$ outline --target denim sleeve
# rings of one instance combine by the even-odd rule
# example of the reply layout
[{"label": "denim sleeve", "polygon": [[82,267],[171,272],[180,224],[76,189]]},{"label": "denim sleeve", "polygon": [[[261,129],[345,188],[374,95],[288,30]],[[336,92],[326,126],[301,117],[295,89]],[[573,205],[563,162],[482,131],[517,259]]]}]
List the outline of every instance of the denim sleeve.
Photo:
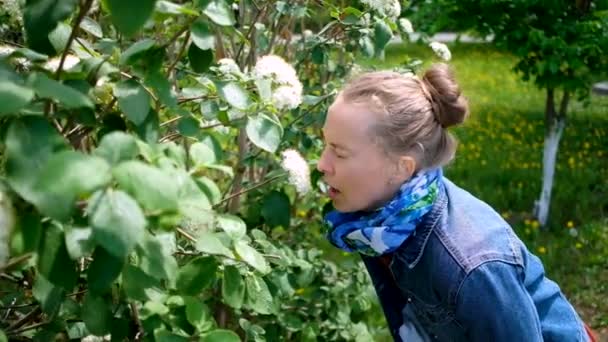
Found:
[{"label": "denim sleeve", "polygon": [[362,256],[362,259],[367,269],[377,294],[391,333],[393,337],[394,341],[401,341],[399,334],[399,329],[403,323],[403,310],[407,302],[395,282],[388,268],[381,263],[378,258]]},{"label": "denim sleeve", "polygon": [[466,331],[470,341],[494,341],[498,342],[525,341],[543,341],[541,326],[539,317],[533,301],[526,289],[517,267],[510,264],[498,261],[491,261],[483,264],[471,272],[462,284],[457,297],[456,318],[463,326]]}]

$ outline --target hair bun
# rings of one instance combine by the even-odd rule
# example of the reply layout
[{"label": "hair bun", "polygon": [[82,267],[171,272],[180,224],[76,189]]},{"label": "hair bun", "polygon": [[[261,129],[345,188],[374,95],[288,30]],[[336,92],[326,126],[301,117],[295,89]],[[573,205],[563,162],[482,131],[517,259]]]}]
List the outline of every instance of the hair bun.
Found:
[{"label": "hair bun", "polygon": [[422,86],[427,92],[433,107],[435,117],[442,127],[446,128],[460,124],[465,120],[468,114],[468,103],[465,97],[461,95],[461,90],[456,82],[452,72],[447,64],[440,63],[432,65],[425,73],[422,80]]}]

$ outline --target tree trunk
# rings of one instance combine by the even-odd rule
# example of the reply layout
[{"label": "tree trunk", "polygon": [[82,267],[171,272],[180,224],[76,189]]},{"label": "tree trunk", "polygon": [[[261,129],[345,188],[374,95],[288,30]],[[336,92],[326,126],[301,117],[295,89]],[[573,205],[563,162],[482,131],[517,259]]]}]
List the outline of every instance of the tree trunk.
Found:
[{"label": "tree trunk", "polygon": [[566,122],[566,114],[569,101],[569,92],[565,91],[561,101],[559,113],[556,113],[554,95],[554,89],[550,88],[547,91],[545,115],[545,125],[546,129],[545,134],[543,156],[543,170],[542,187],[540,197],[536,203],[534,212],[537,219],[541,226],[546,226],[548,220],[556,161],[559,144]]}]

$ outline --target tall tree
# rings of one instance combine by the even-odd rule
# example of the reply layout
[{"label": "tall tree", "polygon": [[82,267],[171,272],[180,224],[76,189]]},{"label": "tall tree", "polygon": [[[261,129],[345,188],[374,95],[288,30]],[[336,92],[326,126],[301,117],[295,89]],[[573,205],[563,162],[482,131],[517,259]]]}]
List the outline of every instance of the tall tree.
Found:
[{"label": "tall tree", "polygon": [[473,30],[486,37],[493,37],[493,42],[499,47],[509,49],[518,59],[514,69],[526,81],[531,81],[546,92],[545,111],[545,137],[544,142],[542,187],[540,195],[534,206],[535,217],[544,226],[548,220],[558,146],[567,121],[568,106],[573,97],[582,101],[588,99],[592,83],[608,71],[608,1],[579,0],[575,1],[557,0],[529,0],[515,1],[493,0],[480,1],[472,0],[432,0],[431,5],[427,2],[413,3],[413,14],[418,30],[431,34],[445,29],[460,30]]}]

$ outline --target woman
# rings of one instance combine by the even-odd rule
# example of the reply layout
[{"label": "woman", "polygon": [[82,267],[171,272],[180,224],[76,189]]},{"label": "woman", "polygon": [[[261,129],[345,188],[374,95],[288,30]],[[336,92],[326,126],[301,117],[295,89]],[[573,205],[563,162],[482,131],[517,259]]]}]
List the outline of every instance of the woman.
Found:
[{"label": "woman", "polygon": [[561,292],[557,284],[545,277],[541,261],[529,251],[505,221],[489,206],[443,177],[441,168],[454,157],[456,142],[446,129],[464,121],[468,112],[468,106],[447,65],[439,64],[430,68],[422,79],[393,72],[374,72],[365,74],[351,81],[340,93],[328,112],[323,131],[326,145],[317,166],[324,175],[335,209],[326,216],[329,240],[342,250],[360,253],[371,277],[386,316],[392,336],[397,341],[588,341],[590,337],[576,312]]}]

